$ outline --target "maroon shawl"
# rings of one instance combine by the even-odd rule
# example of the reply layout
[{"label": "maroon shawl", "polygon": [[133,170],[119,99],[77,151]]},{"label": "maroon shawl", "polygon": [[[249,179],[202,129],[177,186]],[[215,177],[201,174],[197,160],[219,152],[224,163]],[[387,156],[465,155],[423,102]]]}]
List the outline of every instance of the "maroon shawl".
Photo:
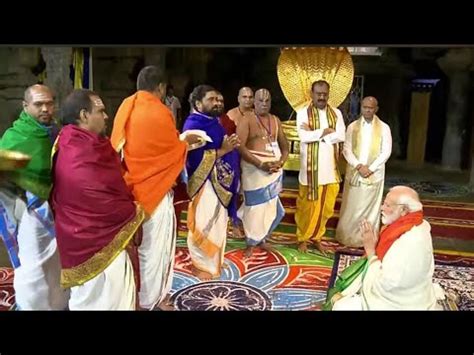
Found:
[{"label": "maroon shawl", "polygon": [[119,156],[111,145],[109,139],[72,125],[67,125],[61,132],[54,148],[53,167],[53,189],[51,201],[55,216],[55,227],[62,268],[61,283],[64,288],[82,284],[102,272],[129,243],[139,228],[144,217],[143,211],[135,205],[132,194],[128,189],[122,176]]}]

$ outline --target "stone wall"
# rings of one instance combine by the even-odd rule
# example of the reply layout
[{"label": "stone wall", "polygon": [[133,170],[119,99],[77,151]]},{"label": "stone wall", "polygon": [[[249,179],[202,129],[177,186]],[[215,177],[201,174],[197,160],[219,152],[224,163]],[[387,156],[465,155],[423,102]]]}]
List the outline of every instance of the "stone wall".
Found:
[{"label": "stone wall", "polygon": [[33,69],[37,66],[40,59],[40,48],[22,48],[0,47],[0,110],[1,114],[0,121],[0,136],[6,130],[17,117],[22,109],[22,104],[24,92],[27,86],[37,83],[37,78],[33,73]]},{"label": "stone wall", "polygon": [[136,91],[136,80],[139,72],[145,65],[156,65],[164,70],[166,61],[166,47],[155,47],[141,48],[137,47],[121,48],[105,48],[99,47],[92,49],[93,67],[93,90],[97,92],[102,98],[106,107],[106,110],[110,118],[108,126],[110,132],[112,127],[113,119],[122,101]]},{"label": "stone wall", "polygon": [[[284,120],[288,118],[292,111],[281,91],[276,74],[276,66],[280,48],[192,48],[140,47],[122,48],[99,47],[92,50],[93,89],[101,95],[106,105],[109,116],[113,118],[122,100],[136,91],[136,77],[143,66],[152,64],[160,67],[175,87],[175,93],[180,99],[186,114],[187,96],[195,85],[208,82],[217,86],[224,93],[227,109],[237,104],[237,90],[242,85],[269,88],[273,97],[273,111]],[[449,169],[459,169],[470,163],[468,159],[462,160],[463,153],[469,152],[470,118],[474,107],[464,104],[470,95],[472,62],[472,49],[396,49],[385,49],[382,57],[354,57],[355,73],[365,76],[365,95],[375,95],[380,101],[380,116],[391,126],[394,142],[393,157],[403,157],[407,142],[405,136],[408,130],[410,97],[409,82],[417,75],[427,75],[416,68],[416,61],[428,61],[436,65],[436,59],[445,73],[450,90],[450,98],[445,97],[448,108],[443,147],[443,165]],[[20,113],[23,94],[26,87],[38,82],[37,70],[39,64],[44,59],[48,75],[45,82],[55,91],[59,103],[73,87],[69,76],[72,48],[68,47],[16,48],[2,47],[0,51],[0,107],[2,111],[0,122],[0,135]]]},{"label": "stone wall", "polygon": [[443,144],[442,161],[443,168],[450,170],[460,170],[465,164],[469,162],[469,159],[462,159],[466,146],[469,142],[470,126],[470,116],[468,111],[469,105],[471,82],[471,72],[474,67],[474,50],[471,48],[457,48],[449,50],[443,57],[437,60],[440,66],[449,78],[450,85],[448,101],[446,127]]},{"label": "stone wall", "polygon": [[73,83],[70,77],[70,68],[72,61],[72,53],[73,55],[72,47],[41,47],[41,53],[43,58],[46,63],[46,78],[44,82],[55,94],[56,107],[59,108],[64,99],[73,89]]}]

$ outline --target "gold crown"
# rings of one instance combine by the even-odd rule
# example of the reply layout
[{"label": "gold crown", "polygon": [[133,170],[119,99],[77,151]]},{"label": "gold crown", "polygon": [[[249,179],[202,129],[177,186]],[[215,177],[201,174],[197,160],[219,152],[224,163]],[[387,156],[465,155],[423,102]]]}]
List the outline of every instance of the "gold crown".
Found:
[{"label": "gold crown", "polygon": [[337,107],[343,102],[350,91],[354,75],[354,68],[351,56],[347,49],[343,47],[300,47],[298,48],[286,48],[282,49],[277,66],[277,72],[280,85],[286,98],[295,111],[309,104],[311,100],[311,86],[314,81],[320,80],[324,80],[328,82],[330,86],[330,90],[328,102],[332,107]]}]

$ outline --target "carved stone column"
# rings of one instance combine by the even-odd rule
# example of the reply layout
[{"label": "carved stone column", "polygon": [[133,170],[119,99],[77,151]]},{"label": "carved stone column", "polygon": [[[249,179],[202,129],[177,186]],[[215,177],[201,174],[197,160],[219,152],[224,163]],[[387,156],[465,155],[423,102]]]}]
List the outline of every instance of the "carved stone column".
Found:
[{"label": "carved stone column", "polygon": [[465,126],[469,98],[470,78],[470,72],[473,62],[473,50],[470,48],[456,48],[448,51],[445,56],[439,59],[438,62],[441,68],[448,76],[450,80],[450,86],[447,111],[446,129],[443,143],[442,160],[442,167],[448,170],[461,170],[461,165],[462,147],[467,137],[463,133]]},{"label": "carved stone column", "polygon": [[412,93],[410,116],[409,135],[407,153],[407,162],[410,166],[417,167],[421,167],[424,162],[428,128],[430,101],[432,89],[439,80],[414,80],[412,84],[414,90]]},{"label": "carved stone column", "polygon": [[100,95],[106,107],[106,111],[109,116],[110,120],[108,124],[109,130],[109,134],[113,124],[113,120],[119,106],[126,97],[132,95],[136,90],[136,76],[140,70],[144,65],[144,52],[143,48],[129,47],[131,48],[94,48],[93,55],[94,91]]},{"label": "carved stone column", "polygon": [[27,87],[36,83],[37,79],[31,70],[38,64],[40,57],[40,53],[39,48],[14,48],[2,47],[0,50],[0,107],[2,111],[2,116],[0,119],[0,137],[11,124],[15,120],[22,109],[22,103],[24,92]]},{"label": "carved stone column", "polygon": [[471,145],[470,154],[471,158],[470,171],[471,171],[470,176],[470,180],[469,182],[471,190],[472,191],[474,192],[474,114],[471,113]]},{"label": "carved stone column", "polygon": [[156,66],[160,69],[162,74],[165,72],[166,66],[166,58],[167,48],[163,47],[153,47],[149,48],[145,48],[144,55],[144,64],[145,66],[152,65]]},{"label": "carved stone column", "polygon": [[41,51],[43,58],[46,63],[46,77],[45,84],[52,89],[56,97],[56,104],[60,107],[63,100],[73,89],[73,83],[70,77],[70,66],[72,62],[72,47],[42,47]]}]

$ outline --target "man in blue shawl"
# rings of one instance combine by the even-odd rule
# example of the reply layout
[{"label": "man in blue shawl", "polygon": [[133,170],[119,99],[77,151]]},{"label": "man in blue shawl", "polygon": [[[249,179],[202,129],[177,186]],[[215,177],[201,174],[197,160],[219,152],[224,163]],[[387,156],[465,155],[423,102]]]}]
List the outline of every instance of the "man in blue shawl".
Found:
[{"label": "man in blue shawl", "polygon": [[235,149],[241,145],[237,135],[226,136],[224,129],[218,120],[219,110],[218,93],[213,87],[206,85],[198,85],[191,94],[191,103],[194,111],[186,120],[182,131],[198,130],[204,132],[210,139],[201,147],[188,152],[186,167],[188,177],[187,190],[188,194],[191,199],[188,210],[188,237],[187,242],[193,265],[193,273],[202,280],[220,277],[221,271],[223,265],[227,231],[228,218],[236,219],[236,204],[233,199],[238,198],[239,182],[239,155]]}]

